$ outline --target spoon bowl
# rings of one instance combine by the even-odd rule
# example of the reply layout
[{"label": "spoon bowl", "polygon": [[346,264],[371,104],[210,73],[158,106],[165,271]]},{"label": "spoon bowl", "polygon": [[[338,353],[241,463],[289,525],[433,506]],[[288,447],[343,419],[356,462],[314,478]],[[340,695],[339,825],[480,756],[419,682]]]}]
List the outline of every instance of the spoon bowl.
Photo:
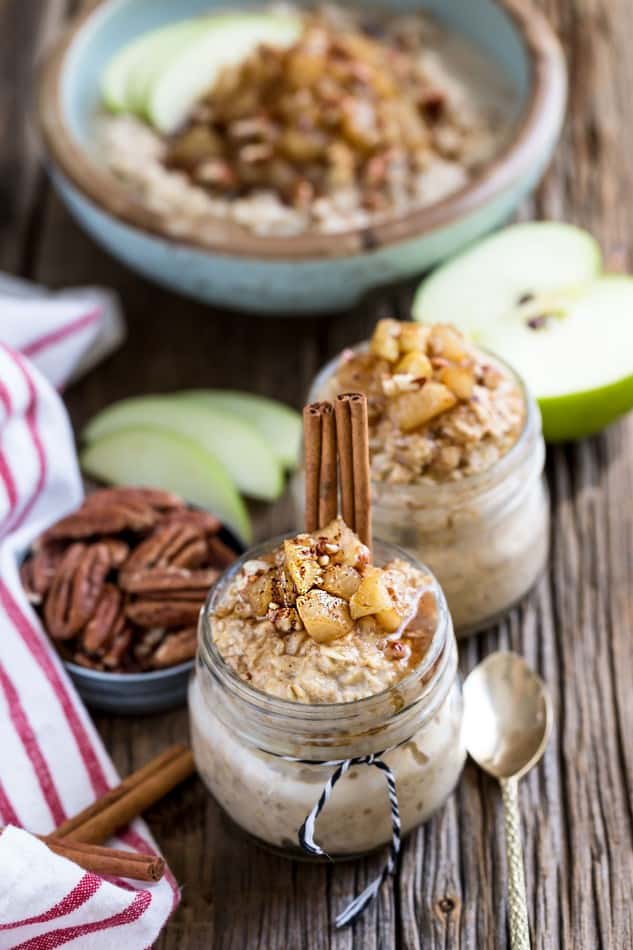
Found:
[{"label": "spoon bowl", "polygon": [[468,752],[480,767],[497,779],[520,778],[541,758],[550,734],[553,716],[550,696],[542,680],[519,655],[511,652],[498,652],[491,655],[474,669],[464,683],[465,727],[465,739]]}]

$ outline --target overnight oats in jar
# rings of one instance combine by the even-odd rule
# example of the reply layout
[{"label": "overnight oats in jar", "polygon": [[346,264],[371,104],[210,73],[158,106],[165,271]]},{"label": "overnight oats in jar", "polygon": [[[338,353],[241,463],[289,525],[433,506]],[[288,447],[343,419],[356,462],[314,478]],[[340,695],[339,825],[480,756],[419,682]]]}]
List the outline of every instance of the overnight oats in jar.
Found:
[{"label": "overnight oats in jar", "polygon": [[333,858],[349,858],[375,849],[392,840],[392,819],[384,772],[359,759],[378,755],[394,775],[403,834],[426,819],[444,803],[456,784],[465,760],[456,646],[450,617],[438,582],[420,563],[390,545],[376,541],[372,563],[369,550],[339,517],[320,530],[270,542],[247,553],[226,572],[212,591],[201,617],[199,655],[189,695],[193,752],[203,781],[233,820],[261,844],[292,856],[304,856],[298,834],[337,765],[352,759],[317,819],[314,834],[319,846]]},{"label": "overnight oats in jar", "polygon": [[428,565],[442,585],[458,636],[484,629],[500,617],[529,591],[543,570],[548,554],[549,504],[543,473],[545,450],[538,407],[518,376],[503,362],[473,345],[453,327],[439,324],[432,326],[386,319],[378,322],[370,342],[343,352],[323,369],[311,388],[310,400],[334,398],[337,393],[356,390],[367,393],[374,530],[376,535],[400,546]]}]

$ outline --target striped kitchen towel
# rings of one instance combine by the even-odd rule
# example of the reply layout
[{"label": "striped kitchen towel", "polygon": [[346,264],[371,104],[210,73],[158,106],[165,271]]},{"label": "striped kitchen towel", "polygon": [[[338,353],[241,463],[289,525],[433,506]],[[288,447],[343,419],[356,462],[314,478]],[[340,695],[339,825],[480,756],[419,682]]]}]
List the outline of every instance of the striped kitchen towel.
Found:
[{"label": "striped kitchen towel", "polygon": [[[84,708],[22,591],[18,572],[20,559],[36,536],[80,502],[82,489],[67,413],[55,389],[24,353],[30,353],[60,386],[72,370],[71,359],[79,359],[86,351],[73,336],[75,326],[99,325],[82,301],[85,323],[73,302],[64,321],[56,304],[49,323],[40,314],[35,321],[27,317],[37,301],[24,301],[26,315],[16,340],[16,323],[5,320],[0,300],[0,824],[9,826],[0,836],[0,950],[15,948],[42,950],[68,946],[101,950],[150,947],[178,900],[178,888],[169,873],[155,886],[100,878],[53,854],[25,830],[45,834],[117,783],[117,775]],[[113,846],[154,852],[155,845],[144,824],[139,820],[112,842]],[[50,345],[56,352],[55,359],[44,360],[44,350]]]}]

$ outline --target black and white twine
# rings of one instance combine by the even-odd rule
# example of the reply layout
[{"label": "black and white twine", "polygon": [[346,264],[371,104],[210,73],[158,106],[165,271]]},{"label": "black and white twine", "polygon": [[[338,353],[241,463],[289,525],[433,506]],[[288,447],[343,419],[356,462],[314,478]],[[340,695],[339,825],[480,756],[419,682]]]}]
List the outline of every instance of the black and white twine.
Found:
[{"label": "black and white twine", "polygon": [[298,833],[299,843],[305,852],[314,856],[330,857],[314,840],[316,820],[328,801],[336,784],[352,766],[374,766],[384,773],[386,781],[391,813],[392,835],[388,859],[380,874],[336,917],[336,927],[342,927],[354,921],[376,896],[382,884],[394,871],[401,842],[401,827],[396,787],[393,771],[382,758],[387,750],[367,755],[343,760],[336,760],[318,763],[301,760],[304,764],[328,766],[334,767],[334,771],[327,781],[317,802],[306,818]]}]

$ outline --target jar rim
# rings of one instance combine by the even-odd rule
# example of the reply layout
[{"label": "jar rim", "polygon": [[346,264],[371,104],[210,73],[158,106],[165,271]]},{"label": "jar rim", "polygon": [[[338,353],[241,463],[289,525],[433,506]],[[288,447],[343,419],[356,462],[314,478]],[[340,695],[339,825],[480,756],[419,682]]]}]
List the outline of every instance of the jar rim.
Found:
[{"label": "jar rim", "polygon": [[[410,563],[429,576],[437,607],[437,622],[431,642],[420,663],[404,677],[380,692],[358,699],[335,703],[304,703],[269,694],[245,682],[225,660],[216,645],[212,635],[210,619],[215,604],[228,583],[246,562],[277,547],[286,539],[296,536],[296,532],[287,532],[251,548],[225,570],[210,590],[200,614],[200,634],[198,648],[198,662],[202,661],[210,672],[216,675],[233,694],[252,708],[306,723],[310,721],[317,723],[334,718],[341,724],[379,710],[381,706],[389,707],[389,714],[394,714],[392,699],[395,694],[406,695],[417,684],[423,684],[425,678],[442,657],[452,631],[452,622],[443,591],[434,574],[423,563],[395,544],[375,539],[373,543],[389,553],[390,558],[397,557]],[[403,712],[423,698],[427,691],[417,691],[399,711]],[[445,667],[441,662],[428,683],[429,693]]]},{"label": "jar rim", "polygon": [[[473,344],[478,352],[485,354],[487,358],[503,367],[519,387],[525,408],[522,428],[512,446],[499,458],[486,468],[481,471],[465,475],[455,480],[447,480],[443,482],[421,481],[395,485],[372,477],[371,484],[384,492],[385,486],[410,491],[426,492],[433,494],[443,490],[460,490],[474,493],[492,479],[501,481],[521,457],[529,438],[535,430],[538,436],[541,429],[541,418],[538,406],[524,379],[515,368],[497,354],[484,347]],[[346,347],[322,366],[314,378],[310,387],[307,401],[312,402],[323,397],[320,393],[324,383],[332,377],[344,353],[349,351],[362,352],[369,347],[369,340],[364,340]]]}]

